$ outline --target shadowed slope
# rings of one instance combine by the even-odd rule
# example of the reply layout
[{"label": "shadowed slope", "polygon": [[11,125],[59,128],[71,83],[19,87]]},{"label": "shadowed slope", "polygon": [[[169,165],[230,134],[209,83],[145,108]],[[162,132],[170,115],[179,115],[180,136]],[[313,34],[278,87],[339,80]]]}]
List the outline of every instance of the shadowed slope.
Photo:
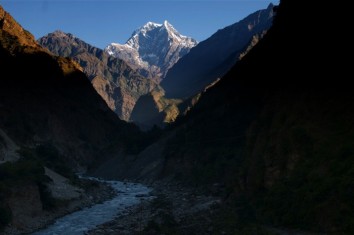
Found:
[{"label": "shadowed slope", "polygon": [[[243,234],[242,227],[256,223],[274,226],[334,234],[353,234],[354,203],[353,165],[354,153],[354,91],[346,74],[351,74],[349,63],[344,57],[347,52],[339,49],[345,33],[336,28],[328,29],[329,22],[336,24],[346,24],[345,14],[338,18],[329,17],[328,12],[333,11],[341,12],[342,5],[306,3],[296,1],[282,0],[274,24],[265,37],[213,87],[203,93],[197,105],[184,117],[179,119],[173,129],[169,131],[170,136],[164,146],[152,152],[160,157],[157,170],[162,169],[156,178],[175,179],[189,185],[207,187],[215,191],[213,185],[221,186],[216,193],[224,197],[221,209],[212,220],[215,234],[224,231],[228,234]],[[326,75],[333,77],[329,81],[325,80]],[[329,30],[325,37],[320,37]]]},{"label": "shadowed slope", "polygon": [[140,96],[148,93],[154,89],[157,85],[154,81],[145,78],[141,76],[127,65],[124,61],[110,56],[105,52],[88,44],[71,34],[68,34],[60,31],[56,31],[43,37],[38,40],[39,43],[53,53],[59,56],[68,57],[72,58],[82,66],[84,72],[87,76],[96,90],[106,102],[109,107],[123,120],[129,121],[132,110]]},{"label": "shadowed slope", "polygon": [[167,74],[161,85],[166,90],[166,97],[173,98],[188,98],[200,92],[207,86],[225,74],[236,62],[239,58],[240,54],[244,52],[254,36],[261,35],[268,30],[272,23],[273,15],[273,6],[271,3],[268,8],[251,14],[242,20],[236,23],[218,31],[212,36],[191,49],[191,51],[174,65]]}]

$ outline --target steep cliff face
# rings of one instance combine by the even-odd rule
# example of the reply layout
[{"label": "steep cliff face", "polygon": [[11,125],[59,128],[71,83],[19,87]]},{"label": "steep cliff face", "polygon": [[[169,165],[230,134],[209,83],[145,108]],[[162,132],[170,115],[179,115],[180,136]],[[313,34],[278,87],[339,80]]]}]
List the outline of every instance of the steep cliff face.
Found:
[{"label": "steep cliff face", "polygon": [[72,58],[79,63],[85,73],[90,80],[95,89],[105,101],[110,108],[123,120],[129,121],[131,113],[136,102],[140,96],[147,94],[154,89],[157,85],[154,81],[145,78],[140,75],[123,61],[119,59],[110,56],[102,50],[94,47],[88,44],[71,34],[65,33],[60,31],[56,31],[43,37],[38,40],[39,44],[46,48],[55,55]]}]

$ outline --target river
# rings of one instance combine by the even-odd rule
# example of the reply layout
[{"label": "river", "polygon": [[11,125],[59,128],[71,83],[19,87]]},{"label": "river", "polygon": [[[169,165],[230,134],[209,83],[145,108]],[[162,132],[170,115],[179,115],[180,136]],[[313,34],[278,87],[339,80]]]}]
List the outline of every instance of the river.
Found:
[{"label": "river", "polygon": [[98,225],[102,224],[111,220],[118,215],[123,214],[126,208],[139,203],[142,197],[147,196],[151,190],[151,189],[141,184],[120,182],[121,181],[103,181],[110,184],[118,193],[114,198],[101,204],[97,204],[89,208],[85,208],[81,210],[65,216],[56,220],[56,222],[42,230],[32,233],[32,235],[82,235],[87,231],[94,228]]}]

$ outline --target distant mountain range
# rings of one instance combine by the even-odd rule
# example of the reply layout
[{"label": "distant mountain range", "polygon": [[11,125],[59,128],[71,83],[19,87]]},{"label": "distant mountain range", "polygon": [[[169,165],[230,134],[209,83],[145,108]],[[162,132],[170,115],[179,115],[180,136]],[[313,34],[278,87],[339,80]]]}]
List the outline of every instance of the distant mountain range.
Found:
[{"label": "distant mountain range", "polygon": [[69,33],[65,33],[60,31],[56,31],[43,37],[38,40],[39,44],[46,48],[51,52],[59,56],[68,57],[72,58],[78,62],[96,90],[106,102],[111,109],[123,120],[129,121],[131,113],[134,107],[136,102],[141,95],[147,94],[153,90],[157,85],[153,80],[142,77],[138,72],[134,70],[123,60],[110,56],[102,50],[92,46]]},{"label": "distant mountain range", "polygon": [[261,10],[249,15],[244,19],[236,23],[218,31],[209,38],[201,42],[195,47],[185,56],[178,61],[168,72],[161,85],[165,89],[166,97],[173,98],[189,98],[203,90],[208,85],[222,76],[238,61],[241,54],[245,52],[252,41],[253,37],[260,37],[271,27],[274,14],[272,4],[270,4],[267,9]]},{"label": "distant mountain range", "polygon": [[[72,58],[80,64],[96,90],[106,102],[111,109],[123,120],[130,121],[132,112],[136,103],[141,96],[148,94],[156,88],[158,91],[164,93],[162,87],[157,87],[158,84],[172,66],[193,47],[198,43],[193,39],[179,34],[170,23],[166,21],[162,24],[158,24],[150,22],[135,31],[126,44],[122,45],[113,43],[103,50],[92,46],[71,34],[58,31],[49,34],[39,39],[38,43],[53,53],[59,56],[68,57]],[[164,106],[160,104],[160,112],[164,110]],[[139,123],[144,118],[139,116]]]},{"label": "distant mountain range", "polygon": [[[217,32],[212,36],[199,44],[194,39],[181,35],[171,24],[166,21],[162,24],[149,22],[134,32],[129,40],[123,45],[112,43],[103,50],[94,47],[69,33],[58,31],[49,34],[37,40],[40,44],[56,55],[72,58],[79,63],[97,91],[113,111],[123,120],[136,122],[145,129],[154,125],[161,125],[165,122],[173,122],[181,114],[190,108],[190,104],[196,103],[198,99],[192,97],[214,82],[236,63],[239,58],[257,42],[271,25],[273,14],[273,4],[266,9],[256,12],[237,23]],[[157,85],[163,78],[162,86]],[[189,96],[192,100],[185,101]]]},{"label": "distant mountain range", "polygon": [[125,44],[112,43],[104,49],[108,54],[126,61],[132,68],[137,69],[142,76],[153,79],[159,82],[160,80],[164,78],[167,72],[176,62],[190,51],[190,49],[197,45],[197,41],[189,37],[181,35],[168,21],[164,21],[164,23],[160,24],[149,22],[140,28],[134,31],[132,35]]}]

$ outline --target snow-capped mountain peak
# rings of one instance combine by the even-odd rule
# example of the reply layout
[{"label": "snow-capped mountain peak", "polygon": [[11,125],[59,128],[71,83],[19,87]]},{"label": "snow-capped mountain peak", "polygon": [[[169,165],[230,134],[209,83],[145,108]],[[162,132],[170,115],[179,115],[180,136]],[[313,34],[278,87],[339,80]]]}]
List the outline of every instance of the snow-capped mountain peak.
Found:
[{"label": "snow-capped mountain peak", "polygon": [[154,29],[159,28],[163,25],[161,24],[160,24],[153,22],[147,22],[145,25],[139,28],[134,31],[131,38],[135,36],[136,35],[142,34],[144,35],[148,32]]},{"label": "snow-capped mountain peak", "polygon": [[159,80],[163,78],[171,67],[183,56],[188,53],[191,48],[197,45],[197,41],[189,37],[181,35],[166,19],[162,24],[152,22],[148,22],[143,26],[134,31],[132,35],[125,44],[112,43],[104,49],[108,54],[124,60],[133,67],[144,70],[145,75],[146,77],[146,71],[149,71],[149,77],[154,77]]},{"label": "snow-capped mountain peak", "polygon": [[166,30],[170,38],[177,38],[181,39],[183,38],[187,38],[187,37],[180,34],[167,20],[165,20],[161,28],[161,30]]},{"label": "snow-capped mountain peak", "polygon": [[165,20],[163,24],[164,28],[166,28],[168,30],[172,28],[174,30],[175,30],[171,24],[166,20]]}]

